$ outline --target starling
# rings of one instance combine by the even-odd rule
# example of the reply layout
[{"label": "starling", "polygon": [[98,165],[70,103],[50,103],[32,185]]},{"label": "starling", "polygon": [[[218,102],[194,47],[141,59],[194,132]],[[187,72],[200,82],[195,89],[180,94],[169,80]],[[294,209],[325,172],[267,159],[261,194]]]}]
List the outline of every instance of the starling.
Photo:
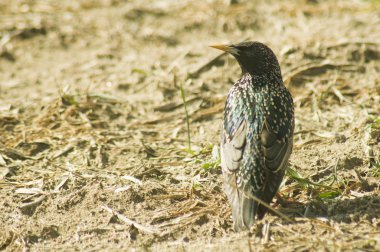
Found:
[{"label": "starling", "polygon": [[273,51],[267,46],[259,42],[243,42],[238,44],[210,46],[230,53],[238,62],[242,71],[242,76],[229,91],[224,110],[224,119],[221,143],[221,161],[224,183],[224,189],[232,208],[232,215],[234,223],[234,229],[238,231],[248,229],[254,224],[256,215],[258,219],[263,218],[268,209],[265,205],[270,204],[282,181],[292,148],[293,142],[294,120],[293,100],[290,93],[284,85],[282,79],[280,65]]}]

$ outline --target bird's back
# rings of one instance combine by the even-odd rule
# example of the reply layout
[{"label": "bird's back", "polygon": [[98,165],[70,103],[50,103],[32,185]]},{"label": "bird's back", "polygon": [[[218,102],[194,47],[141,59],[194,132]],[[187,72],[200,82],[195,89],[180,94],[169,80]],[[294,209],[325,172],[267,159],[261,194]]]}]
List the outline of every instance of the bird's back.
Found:
[{"label": "bird's back", "polygon": [[247,73],[229,90],[224,113],[224,123],[221,146],[222,166],[226,193],[231,204],[235,229],[240,230],[252,227],[257,213],[259,218],[263,217],[267,209],[256,201],[257,198],[269,204],[277,191],[283,177],[285,168],[292,148],[292,138],[294,126],[293,105],[291,95],[283,85],[281,80],[273,80],[269,78],[252,76]]}]

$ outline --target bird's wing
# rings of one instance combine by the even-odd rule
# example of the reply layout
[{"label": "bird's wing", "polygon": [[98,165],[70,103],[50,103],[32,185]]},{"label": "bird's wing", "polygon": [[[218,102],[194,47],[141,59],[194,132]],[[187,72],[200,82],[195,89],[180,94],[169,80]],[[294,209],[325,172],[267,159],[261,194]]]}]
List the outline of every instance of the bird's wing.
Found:
[{"label": "bird's wing", "polygon": [[[265,167],[267,174],[265,184],[260,194],[263,201],[267,203],[270,203],[278,189],[282,181],[284,174],[292,149],[293,143],[292,138],[294,127],[294,120],[291,95],[286,90],[279,95],[275,95],[269,99],[270,101],[266,107],[266,116],[263,127],[261,137]],[[258,218],[262,218],[267,210],[264,206],[260,206],[258,210]]]},{"label": "bird's wing", "polygon": [[260,112],[255,109],[256,104],[252,97],[246,94],[244,90],[236,90],[231,94],[237,97],[228,97],[225,112],[224,130],[223,131],[221,147],[222,166],[225,185],[225,191],[232,206],[232,211],[235,229],[240,230],[248,228],[254,223],[256,212],[261,219],[267,210],[267,208],[255,201],[255,197],[269,204],[277,191],[282,181],[284,173],[292,148],[292,137],[294,124],[292,102],[290,94],[286,93],[274,95],[266,99],[266,105],[263,111]]},{"label": "bird's wing", "polygon": [[253,186],[255,187],[263,183],[255,181],[252,187],[252,179],[256,175],[252,174],[252,170],[257,170],[259,161],[259,157],[253,152],[259,148],[250,148],[255,141],[253,138],[254,132],[257,132],[253,125],[252,121],[249,115],[249,111],[254,111],[254,104],[253,100],[247,101],[247,90],[235,88],[231,91],[227,99],[224,116],[224,126],[222,134],[221,151],[221,162],[223,173],[225,189],[226,194],[231,204],[235,230],[240,230],[248,228],[254,223],[257,206],[257,203],[249,196],[252,192]]},{"label": "bird's wing", "polygon": [[241,121],[239,126],[238,126],[236,131],[230,136],[225,132],[223,132],[221,148],[221,155],[222,159],[223,167],[226,172],[235,172],[239,168],[243,155],[245,145],[246,135],[246,125],[244,121]]},{"label": "bird's wing", "polygon": [[291,139],[281,139],[271,130],[269,124],[268,126],[268,121],[265,121],[263,128],[261,137],[263,150],[265,167],[271,172],[275,173],[283,169],[285,164],[289,157],[291,152],[292,143]]},{"label": "bird's wing", "polygon": [[234,222],[234,228],[236,231],[245,229],[251,227],[254,222],[258,204],[244,192],[247,182],[242,174],[244,171],[245,162],[244,158],[247,149],[246,136],[247,127],[245,121],[241,121],[235,132],[230,137],[224,129],[221,146],[221,162],[224,180],[224,189],[232,208],[232,214]]},{"label": "bird's wing", "polygon": [[265,118],[263,128],[262,127],[261,139],[263,147],[263,152],[265,159],[265,166],[269,171],[276,172],[283,169],[290,155],[292,146],[292,139],[294,127],[293,104],[290,93],[284,88],[272,93],[267,100],[264,110]]},{"label": "bird's wing", "polygon": [[244,90],[241,90],[236,84],[230,91],[228,95],[224,111],[224,122],[222,134],[221,148],[222,168],[228,173],[237,171],[240,165],[243,154],[244,149],[246,142],[246,124],[244,120],[244,100],[240,98],[242,98]]}]

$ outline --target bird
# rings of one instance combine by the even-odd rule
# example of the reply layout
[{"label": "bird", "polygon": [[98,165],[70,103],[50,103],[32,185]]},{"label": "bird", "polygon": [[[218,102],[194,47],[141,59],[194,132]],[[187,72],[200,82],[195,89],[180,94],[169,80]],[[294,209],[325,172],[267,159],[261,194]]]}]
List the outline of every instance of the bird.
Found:
[{"label": "bird", "polygon": [[246,41],[240,43],[224,45],[212,45],[211,47],[224,51],[232,55],[240,65],[241,71],[241,76],[230,89],[225,103],[220,147],[222,174],[224,182],[224,191],[232,208],[233,229],[237,231],[250,230],[255,223],[256,219],[262,219],[268,210],[268,207],[278,190],[283,178],[293,146],[294,118],[294,111],[293,100],[290,92],[284,85],[282,78],[280,65],[274,52],[265,44],[255,41]]}]

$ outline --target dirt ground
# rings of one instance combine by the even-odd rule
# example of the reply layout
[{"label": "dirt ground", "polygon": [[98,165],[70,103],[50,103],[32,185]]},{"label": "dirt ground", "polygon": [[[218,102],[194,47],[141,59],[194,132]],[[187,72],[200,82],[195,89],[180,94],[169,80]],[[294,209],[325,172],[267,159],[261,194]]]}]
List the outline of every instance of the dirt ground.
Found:
[{"label": "dirt ground", "polygon": [[[96,250],[213,251],[380,251],[380,2],[359,0],[324,1],[320,0],[254,1],[209,1],[89,0],[71,1],[13,0],[0,3],[0,250],[17,251],[92,251]],[[296,117],[295,145],[286,177],[273,206],[290,220],[269,214],[249,232],[237,233],[232,231],[231,213],[223,191],[219,163],[218,145],[224,101],[229,88],[239,77],[239,67],[232,58],[208,47],[212,44],[238,42],[246,39],[264,42],[274,50],[280,61],[284,80],[294,97]],[[181,85],[185,94],[188,116],[180,92]],[[189,149],[186,117],[189,121],[191,144]]]}]

